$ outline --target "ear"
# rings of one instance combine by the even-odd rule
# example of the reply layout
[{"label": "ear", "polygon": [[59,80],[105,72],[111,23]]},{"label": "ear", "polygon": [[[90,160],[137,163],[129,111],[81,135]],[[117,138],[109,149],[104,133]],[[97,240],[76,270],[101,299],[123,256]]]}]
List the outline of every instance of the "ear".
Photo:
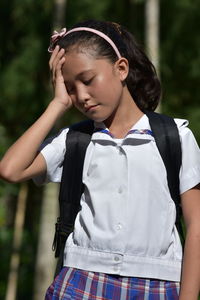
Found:
[{"label": "ear", "polygon": [[129,71],[129,64],[127,59],[123,57],[119,59],[115,62],[115,67],[121,81],[123,81],[127,78]]}]

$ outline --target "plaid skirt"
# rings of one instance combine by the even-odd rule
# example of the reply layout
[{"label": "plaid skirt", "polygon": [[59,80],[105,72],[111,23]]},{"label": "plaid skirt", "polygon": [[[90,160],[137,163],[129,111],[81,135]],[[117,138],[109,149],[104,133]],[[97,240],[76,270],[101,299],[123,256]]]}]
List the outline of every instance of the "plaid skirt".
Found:
[{"label": "plaid skirt", "polygon": [[71,299],[78,300],[117,300],[178,300],[179,288],[179,283],[177,282],[156,280],[152,279],[146,279],[131,277],[124,277],[116,275],[112,275],[101,273],[85,271],[68,267],[64,267],[46,292],[45,300],[59,300],[57,299],[67,300]]}]

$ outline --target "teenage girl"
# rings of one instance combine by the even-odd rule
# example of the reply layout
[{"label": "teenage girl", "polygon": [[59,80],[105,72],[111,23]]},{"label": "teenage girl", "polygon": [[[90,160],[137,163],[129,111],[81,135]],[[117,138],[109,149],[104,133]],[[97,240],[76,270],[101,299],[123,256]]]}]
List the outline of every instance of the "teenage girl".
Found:
[{"label": "teenage girl", "polygon": [[64,254],[64,267],[46,293],[46,299],[112,299],[116,300],[135,299],[164,299],[197,300],[200,284],[200,152],[192,133],[187,127],[188,121],[179,119],[175,120],[180,134],[182,149],[182,164],[180,174],[180,189],[183,212],[187,229],[187,234],[183,260],[181,245],[175,223],[175,205],[169,194],[165,168],[155,143],[145,110],[155,110],[160,99],[160,84],[153,66],[130,33],[118,24],[106,22],[87,21],[75,26],[70,30],[63,29],[60,33],[54,32],[49,50],[52,54],[49,63],[55,89],[55,96],[41,116],[7,152],[0,164],[1,177],[11,182],[18,182],[33,178],[39,184],[51,181],[60,182],[68,127],[50,141],[41,144],[55,123],[63,114],[68,112],[73,105],[87,117],[93,120],[96,127],[86,153],[83,172],[84,193],[81,198],[81,209],[76,218],[74,232],[67,238]]}]

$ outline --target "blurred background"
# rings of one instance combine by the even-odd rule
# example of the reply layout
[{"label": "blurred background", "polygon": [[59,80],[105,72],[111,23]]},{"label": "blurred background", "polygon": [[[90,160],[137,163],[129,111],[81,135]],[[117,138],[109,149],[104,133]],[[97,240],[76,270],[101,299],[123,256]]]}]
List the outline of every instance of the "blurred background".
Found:
[{"label": "blurred background", "polygon": [[[163,92],[160,110],[172,116],[188,119],[198,142],[200,144],[200,97],[199,93],[200,79],[200,0],[100,0],[9,0],[0,0],[0,39],[1,43],[0,52],[0,159],[6,150],[40,115],[45,109],[52,97],[52,92],[48,67],[49,55],[47,51],[50,36],[53,29],[68,28],[75,23],[87,19],[96,19],[107,20],[120,23],[125,26],[133,33],[143,46],[156,67],[162,82]],[[0,299],[13,300],[40,300],[44,298],[44,292],[53,279],[56,260],[51,249],[58,207],[57,201],[58,186],[54,184],[49,184],[45,187],[37,187],[31,182],[19,184],[10,184],[0,181]],[[80,120],[81,116],[73,109],[68,116],[63,118],[53,131]]]}]

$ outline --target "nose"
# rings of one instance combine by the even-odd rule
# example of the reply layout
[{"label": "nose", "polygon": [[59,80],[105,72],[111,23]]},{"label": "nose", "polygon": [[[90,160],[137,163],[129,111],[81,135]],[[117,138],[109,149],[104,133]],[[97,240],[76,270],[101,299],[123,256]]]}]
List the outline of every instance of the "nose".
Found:
[{"label": "nose", "polygon": [[78,87],[77,86],[76,93],[76,97],[78,102],[83,104],[88,101],[90,97],[86,87],[82,85]]}]

